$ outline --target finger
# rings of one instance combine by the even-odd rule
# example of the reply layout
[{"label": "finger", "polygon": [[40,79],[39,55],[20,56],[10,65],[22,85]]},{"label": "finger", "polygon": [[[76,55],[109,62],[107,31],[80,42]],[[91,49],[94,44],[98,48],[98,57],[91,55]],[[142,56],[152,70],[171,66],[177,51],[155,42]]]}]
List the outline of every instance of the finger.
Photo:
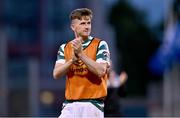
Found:
[{"label": "finger", "polygon": [[82,37],[79,37],[78,39],[78,43],[82,44]]},{"label": "finger", "polygon": [[73,32],[75,33],[75,37],[76,39],[80,37],[80,36],[76,30]]},{"label": "finger", "polygon": [[80,47],[77,45],[72,45],[72,47],[75,51],[76,50]]},{"label": "finger", "polygon": [[77,45],[81,45],[82,44],[80,39],[78,38],[79,39],[75,39],[71,42],[73,42],[73,44]]},{"label": "finger", "polygon": [[81,44],[83,41],[83,40],[81,36],[81,33],[78,34],[78,39],[80,42]]},{"label": "finger", "polygon": [[76,46],[80,44],[78,42],[74,40],[73,42],[72,40],[72,45]]},{"label": "finger", "polygon": [[79,40],[77,39],[75,39],[71,41],[73,44],[79,44]]},{"label": "finger", "polygon": [[78,33],[76,30],[75,32],[75,39],[77,39],[81,41],[82,44],[82,40],[81,33]]},{"label": "finger", "polygon": [[80,38],[76,38],[75,40],[78,44],[82,44],[82,37],[78,37]]}]

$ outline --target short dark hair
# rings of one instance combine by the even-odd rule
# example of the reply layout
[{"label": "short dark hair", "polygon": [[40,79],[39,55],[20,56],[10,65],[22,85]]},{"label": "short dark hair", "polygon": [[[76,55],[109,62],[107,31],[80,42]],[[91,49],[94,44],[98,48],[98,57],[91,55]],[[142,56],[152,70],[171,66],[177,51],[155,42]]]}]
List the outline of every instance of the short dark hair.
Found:
[{"label": "short dark hair", "polygon": [[73,10],[70,14],[70,16],[69,16],[71,21],[75,19],[77,19],[81,20],[83,16],[89,16],[92,20],[92,16],[93,14],[91,10],[87,8],[81,8]]}]

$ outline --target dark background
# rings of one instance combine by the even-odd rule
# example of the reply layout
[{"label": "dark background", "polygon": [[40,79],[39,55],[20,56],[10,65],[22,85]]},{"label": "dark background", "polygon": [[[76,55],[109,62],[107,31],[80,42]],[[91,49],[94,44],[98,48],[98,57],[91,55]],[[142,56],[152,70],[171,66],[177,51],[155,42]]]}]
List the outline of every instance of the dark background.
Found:
[{"label": "dark background", "polygon": [[[122,116],[179,116],[178,111],[174,110],[179,107],[174,105],[180,101],[178,96],[167,98],[172,91],[175,93],[179,84],[179,51],[179,30],[172,30],[168,26],[178,27],[179,13],[179,0],[115,0],[0,0],[0,71],[0,116],[58,116],[61,110],[61,106],[64,99],[65,77],[54,81],[52,74],[58,49],[61,44],[73,38],[73,34],[70,28],[69,14],[73,9],[81,7],[89,7],[94,13],[92,28],[92,36],[102,38],[108,42],[115,71],[119,73],[123,70],[127,72],[128,76],[128,80],[124,88],[126,92],[126,97],[120,98],[121,110]],[[175,85],[171,83],[171,79],[177,80]],[[171,34],[175,34],[174,38]]]}]

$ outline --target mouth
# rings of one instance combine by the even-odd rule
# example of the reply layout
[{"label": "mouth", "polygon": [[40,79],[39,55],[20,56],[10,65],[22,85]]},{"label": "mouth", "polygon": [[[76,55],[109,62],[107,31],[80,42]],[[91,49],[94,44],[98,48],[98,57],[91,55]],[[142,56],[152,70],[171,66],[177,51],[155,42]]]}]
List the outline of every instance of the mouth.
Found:
[{"label": "mouth", "polygon": [[90,31],[86,30],[82,32],[89,33],[89,32]]}]

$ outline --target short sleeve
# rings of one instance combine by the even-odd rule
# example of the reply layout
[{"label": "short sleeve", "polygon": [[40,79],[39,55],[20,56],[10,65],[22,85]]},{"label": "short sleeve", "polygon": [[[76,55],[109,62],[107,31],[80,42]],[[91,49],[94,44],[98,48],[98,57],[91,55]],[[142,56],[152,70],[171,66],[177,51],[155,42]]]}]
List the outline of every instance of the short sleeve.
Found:
[{"label": "short sleeve", "polygon": [[57,55],[57,58],[56,63],[60,63],[64,64],[65,63],[64,50],[65,44],[62,44],[59,48]]},{"label": "short sleeve", "polygon": [[109,66],[110,64],[110,53],[108,45],[105,41],[101,41],[98,47],[98,50],[96,56],[96,62],[101,63],[108,63]]}]

